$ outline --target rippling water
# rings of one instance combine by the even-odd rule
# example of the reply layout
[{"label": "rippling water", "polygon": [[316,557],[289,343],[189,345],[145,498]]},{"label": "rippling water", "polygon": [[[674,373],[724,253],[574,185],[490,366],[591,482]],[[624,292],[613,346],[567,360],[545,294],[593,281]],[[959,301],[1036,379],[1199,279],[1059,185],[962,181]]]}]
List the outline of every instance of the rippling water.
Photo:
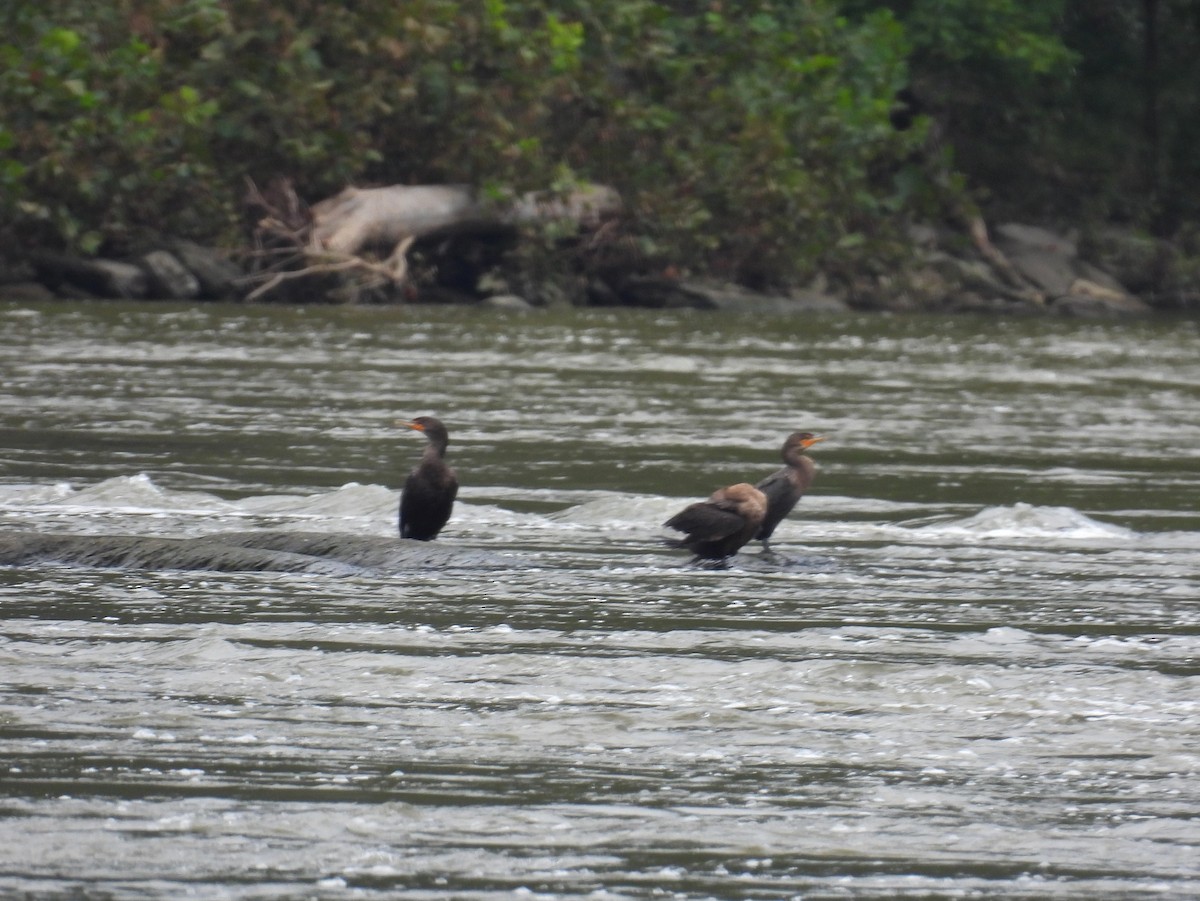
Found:
[{"label": "rippling water", "polygon": [[[527,897],[1120,899],[1200,896],[1200,346],[1195,322],[1091,323],[874,317],[747,320],[716,315],[570,311],[513,317],[471,310],[0,304],[0,534],[196,538],[253,532],[316,533],[392,546],[397,490],[423,441],[391,426],[396,417],[433,413],[447,420],[464,488],[435,563],[353,565],[331,574],[79,566],[49,560],[0,567],[0,774],[0,894],[33,898],[476,898]],[[699,569],[659,543],[665,518],[717,486],[770,473],[789,430],[826,432],[814,491],[776,533],[770,558],[749,547],[726,571]]]}]

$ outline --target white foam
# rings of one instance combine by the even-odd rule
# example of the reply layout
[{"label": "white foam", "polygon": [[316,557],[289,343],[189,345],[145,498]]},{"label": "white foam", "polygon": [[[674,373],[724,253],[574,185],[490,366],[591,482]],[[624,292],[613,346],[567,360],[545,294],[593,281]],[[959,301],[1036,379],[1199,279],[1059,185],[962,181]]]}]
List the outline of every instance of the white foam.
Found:
[{"label": "white foam", "polygon": [[3,498],[6,507],[10,504],[14,506],[32,504],[52,507],[102,509],[113,512],[179,512],[190,511],[201,513],[233,510],[232,503],[205,492],[169,490],[157,485],[148,474],[141,473],[131,476],[114,477],[81,489],[62,483],[42,488],[29,488],[9,493]]},{"label": "white foam", "polygon": [[348,517],[373,516],[392,509],[397,503],[398,494],[391,489],[378,485],[367,485],[351,482],[331,491],[312,495],[267,495],[245,498],[235,503],[241,510],[260,515],[284,515],[298,517]]},{"label": "white foam", "polygon": [[924,532],[956,534],[977,539],[1030,539],[1047,538],[1085,540],[1101,539],[1114,540],[1132,540],[1137,534],[1128,529],[1094,520],[1074,508],[1036,506],[1020,502],[1010,506],[988,507],[967,518],[921,527]]}]

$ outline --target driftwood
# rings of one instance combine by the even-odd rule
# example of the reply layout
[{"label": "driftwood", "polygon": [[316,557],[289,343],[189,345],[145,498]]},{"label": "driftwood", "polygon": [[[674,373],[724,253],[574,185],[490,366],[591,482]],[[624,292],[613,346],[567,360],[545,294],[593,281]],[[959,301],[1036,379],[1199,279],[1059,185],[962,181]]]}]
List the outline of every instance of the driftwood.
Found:
[{"label": "driftwood", "polygon": [[419,238],[435,234],[468,232],[485,229],[559,220],[569,221],[583,228],[593,228],[620,211],[620,200],[615,191],[604,186],[582,186],[565,194],[543,193],[526,194],[507,205],[485,204],[479,200],[474,189],[463,185],[395,186],[369,189],[347,188],[337,195],[312,206],[312,240],[321,249],[336,253],[356,254],[368,247],[396,247],[408,238]]},{"label": "driftwood", "polygon": [[482,202],[473,188],[462,185],[393,186],[364,189],[350,187],[307,208],[286,182],[274,182],[261,192],[250,183],[248,201],[256,216],[257,257],[263,262],[252,278],[256,285],[246,299],[259,299],[289,281],[332,274],[352,274],[368,287],[403,285],[408,275],[408,253],[416,240],[434,237],[514,231],[522,225],[563,221],[580,230],[593,229],[618,214],[622,205],[616,192],[604,186],[582,186],[565,193],[540,192],[524,195],[507,204]]}]

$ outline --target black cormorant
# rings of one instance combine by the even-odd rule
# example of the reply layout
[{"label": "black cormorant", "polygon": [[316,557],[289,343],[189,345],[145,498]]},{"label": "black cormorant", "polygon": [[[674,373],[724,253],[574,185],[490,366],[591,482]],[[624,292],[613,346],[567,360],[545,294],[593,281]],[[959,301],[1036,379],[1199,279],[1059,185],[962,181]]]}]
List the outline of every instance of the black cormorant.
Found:
[{"label": "black cormorant", "polygon": [[399,511],[399,528],[401,537],[427,541],[435,538],[448,521],[458,489],[457,475],[444,459],[449,440],[448,430],[437,418],[421,416],[410,421],[401,420],[398,424],[421,432],[430,440],[419,462],[407,478],[401,497]]}]

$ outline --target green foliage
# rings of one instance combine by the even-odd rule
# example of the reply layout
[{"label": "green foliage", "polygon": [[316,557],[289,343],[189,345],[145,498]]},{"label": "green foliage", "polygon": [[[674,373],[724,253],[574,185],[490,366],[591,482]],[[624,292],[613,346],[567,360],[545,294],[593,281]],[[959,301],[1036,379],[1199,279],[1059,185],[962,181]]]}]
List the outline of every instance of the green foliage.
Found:
[{"label": "green foliage", "polygon": [[[596,181],[614,185],[630,205],[625,238],[650,260],[759,285],[793,283],[819,270],[847,273],[896,262],[904,219],[964,204],[967,184],[986,205],[1018,215],[1035,212],[1116,216],[1171,227],[1200,214],[1196,98],[1200,75],[1200,11],[1190,0],[826,0],[681,3],[677,0],[480,0],[366,0],[341,7],[319,0],[119,0],[108,3],[62,0],[42,7],[23,2],[0,5],[0,224],[27,245],[121,248],[161,230],[235,241],[243,180],[289,176],[303,197],[321,198],[352,182],[467,182],[498,203],[518,193]],[[902,131],[889,124],[897,90],[911,86],[939,125],[940,150],[930,146],[924,116]],[[537,246],[556,247],[552,228]]]},{"label": "green foliage", "polygon": [[1072,89],[1060,111],[1061,131],[1052,148],[1068,176],[1066,191],[1089,198],[1090,211],[1097,218],[1131,221],[1165,234],[1185,232],[1200,219],[1200,164],[1195,150],[1200,131],[1197,94],[1200,89],[1200,7],[1191,0],[1076,0],[1069,4],[1062,29],[1064,39],[1081,57]]},{"label": "green foliage", "polygon": [[177,230],[200,238],[232,233],[243,178],[292,177],[303,197],[320,198],[350,182],[469,182],[499,201],[523,191],[598,181],[616,186],[630,205],[629,238],[662,262],[761,284],[791,282],[820,268],[849,267],[891,252],[898,215],[922,199],[922,172],[911,163],[923,131],[897,132],[887,124],[893,93],[906,82],[906,33],[886,10],[844,19],[833,0],[695,4],[630,0],[602,4],[540,0],[368,0],[344,7],[317,0],[121,0],[107,5],[63,0],[48,10],[17,3],[0,12],[1,187],[3,214],[30,241],[93,250],[102,242],[125,246],[147,231]]},{"label": "green foliage", "polygon": [[879,13],[851,26],[829,5],[750,2],[724,13],[715,4],[705,16],[663,15],[657,4],[642,4],[643,21],[627,20],[624,31],[610,31],[606,43],[624,64],[624,86],[614,106],[615,127],[588,144],[595,151],[611,140],[614,152],[598,157],[613,164],[598,176],[613,181],[626,171],[648,216],[645,229],[667,256],[703,261],[713,270],[751,284],[770,284],[806,276],[816,267],[830,268],[848,255],[861,258],[861,249],[886,226],[890,185],[874,173],[890,171],[909,155],[920,138],[919,130],[901,136],[887,122],[894,92],[906,82],[904,37],[889,14]]},{"label": "green foliage", "polygon": [[994,215],[1068,219],[1083,223],[1116,219],[1171,233],[1200,215],[1200,170],[1194,150],[1198,136],[1197,87],[1200,83],[1200,5],[1188,0],[940,0],[845,0],[843,7],[852,17],[876,12],[883,5],[894,11],[913,47],[910,63],[913,90],[940,126],[943,144],[953,148],[956,169],[967,176],[979,199]]},{"label": "green foliage", "polygon": [[[845,0],[844,7],[854,16],[885,6],[893,10],[911,43],[909,88],[924,110],[937,120],[943,147],[952,148],[954,167],[969,174],[976,189],[991,188],[995,191],[978,195],[985,204],[1026,196],[1029,187],[1048,173],[1030,170],[1041,165],[1036,150],[1049,144],[1059,124],[1055,118],[1069,88],[1078,57],[1062,40],[1061,25],[1067,0],[1047,0],[1037,3],[1009,0]],[[953,177],[946,159],[947,178]]]},{"label": "green foliage", "polygon": [[184,209],[201,218],[220,213],[220,205],[198,205],[190,198],[197,182],[216,179],[205,134],[219,107],[193,87],[170,78],[157,51],[137,35],[107,36],[105,15],[52,21],[40,13],[18,8],[8,10],[6,26],[10,41],[0,46],[0,105],[7,111],[0,129],[0,145],[6,154],[0,169],[4,214],[36,239],[61,241],[89,252],[106,240],[121,242],[145,222],[172,224],[185,218]]},{"label": "green foliage", "polygon": [[911,38],[917,62],[924,65],[966,66],[983,75],[986,70],[1001,71],[1010,77],[1027,82],[1031,77],[1043,75],[1061,76],[1074,61],[1073,54],[1064,46],[1058,31],[1064,12],[1065,0],[1043,0],[1037,4],[1016,0],[919,0],[902,4],[907,9],[903,20]]}]

